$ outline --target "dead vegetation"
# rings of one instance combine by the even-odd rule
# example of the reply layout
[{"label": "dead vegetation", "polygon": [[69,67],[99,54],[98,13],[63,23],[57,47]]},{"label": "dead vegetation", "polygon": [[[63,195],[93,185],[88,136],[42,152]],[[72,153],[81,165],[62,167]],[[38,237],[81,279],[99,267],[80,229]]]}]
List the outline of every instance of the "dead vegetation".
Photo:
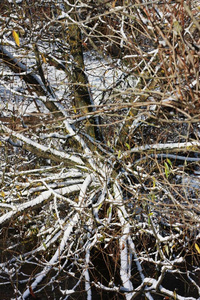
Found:
[{"label": "dead vegetation", "polygon": [[[165,1],[166,3],[142,1],[106,1],[103,7],[99,1],[52,1],[48,2],[36,1],[33,8],[29,8],[30,2],[23,0],[19,4],[10,1],[1,6],[0,83],[0,177],[0,222],[1,226],[0,237],[0,290],[5,299],[143,299],[163,299],[192,300],[200,298],[199,268],[200,246],[199,218],[200,210],[200,148],[199,53],[200,10],[197,1]],[[71,30],[80,30],[79,38],[74,39]]]}]

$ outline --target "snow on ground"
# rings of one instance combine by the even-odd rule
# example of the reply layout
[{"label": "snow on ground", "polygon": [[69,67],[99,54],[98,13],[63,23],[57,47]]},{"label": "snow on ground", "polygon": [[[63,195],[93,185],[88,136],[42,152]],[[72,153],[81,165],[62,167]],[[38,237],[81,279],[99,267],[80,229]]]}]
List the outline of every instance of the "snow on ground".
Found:
[{"label": "snow on ground", "polygon": [[[34,100],[38,99],[37,98],[26,93],[27,88],[25,83],[17,76],[14,75],[5,65],[1,64],[0,67],[0,74],[2,75],[2,79],[0,82],[0,106],[1,116],[10,116],[14,111],[16,114],[23,115],[38,112]],[[113,86],[121,76],[123,72],[113,64],[112,59],[108,57],[104,59],[91,51],[86,53],[84,57],[85,59],[85,70],[87,74],[90,86],[93,96],[94,103],[98,105],[102,97],[102,93]],[[44,63],[43,67],[46,78],[54,90],[58,100],[68,100],[69,93],[67,76],[63,70],[59,70],[52,66],[46,66]],[[37,105],[41,107],[41,101],[37,100]],[[32,56],[29,63],[33,64]],[[43,106],[42,112],[47,112]],[[7,81],[5,86],[5,77]]]},{"label": "snow on ground", "polygon": [[115,65],[113,61],[109,56],[105,59],[99,56],[96,52],[93,51],[85,53],[85,63],[86,71],[93,95],[93,99],[95,104],[98,105],[102,97],[102,93],[113,86],[117,81],[123,73],[120,69],[116,67],[116,62]]}]

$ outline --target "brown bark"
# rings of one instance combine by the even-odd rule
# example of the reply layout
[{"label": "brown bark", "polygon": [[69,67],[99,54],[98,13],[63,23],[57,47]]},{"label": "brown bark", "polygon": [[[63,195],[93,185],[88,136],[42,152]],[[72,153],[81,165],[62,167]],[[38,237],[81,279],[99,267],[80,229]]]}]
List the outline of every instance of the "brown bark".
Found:
[{"label": "brown bark", "polygon": [[[77,16],[76,11],[70,12],[70,17],[74,19],[75,22],[73,23],[69,20],[68,29],[68,42],[70,46],[70,53],[73,58],[72,72],[69,79],[71,84],[71,90],[73,91],[74,101],[75,106],[79,113],[86,115],[87,114],[95,111],[94,105],[92,99],[87,76],[84,70],[84,64],[82,43],[82,39],[80,27],[76,23],[78,20]],[[98,117],[91,117],[86,124],[86,132],[93,138],[100,141],[103,141],[101,133],[98,124]],[[67,12],[72,8],[68,5],[66,5]],[[74,5],[74,0],[70,0],[69,3]]]}]

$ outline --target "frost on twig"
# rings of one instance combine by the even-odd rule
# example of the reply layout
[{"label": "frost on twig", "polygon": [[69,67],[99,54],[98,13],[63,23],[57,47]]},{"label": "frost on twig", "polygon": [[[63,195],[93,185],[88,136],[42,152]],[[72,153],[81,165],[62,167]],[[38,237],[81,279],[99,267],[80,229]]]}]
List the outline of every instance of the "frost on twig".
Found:
[{"label": "frost on twig", "polygon": [[200,298],[199,275],[200,232],[199,227],[200,154],[199,97],[199,30],[198,21],[200,13],[195,1],[168,1],[164,4],[157,1],[103,1],[60,1],[43,1],[37,0],[28,8],[28,1],[4,1],[0,7],[1,44],[0,49],[0,251],[1,258],[0,271],[0,291],[6,289],[8,299],[48,298],[61,300],[78,298],[85,299],[158,299],[171,298],[192,300]]}]

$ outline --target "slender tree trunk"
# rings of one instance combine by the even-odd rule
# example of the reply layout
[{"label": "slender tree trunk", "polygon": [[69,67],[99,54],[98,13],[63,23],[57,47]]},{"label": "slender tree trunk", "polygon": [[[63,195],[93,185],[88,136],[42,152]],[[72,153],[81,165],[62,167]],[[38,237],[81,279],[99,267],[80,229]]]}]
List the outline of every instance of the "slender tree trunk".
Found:
[{"label": "slender tree trunk", "polygon": [[[83,56],[82,40],[82,36],[80,28],[76,23],[78,20],[76,11],[69,12],[73,8],[69,5],[66,5],[66,8],[70,16],[75,22],[69,20],[68,29],[68,42],[70,46],[70,53],[73,59],[72,71],[71,75],[69,79],[71,84],[71,89],[73,92],[75,108],[82,114],[87,115],[87,114],[95,111],[94,104],[92,98],[88,80],[87,76],[84,70],[85,68]],[[99,122],[98,117],[92,117],[87,120],[86,127],[86,132],[93,138],[100,141],[103,141],[101,133],[99,127]],[[74,0],[67,1],[74,6]]]}]

